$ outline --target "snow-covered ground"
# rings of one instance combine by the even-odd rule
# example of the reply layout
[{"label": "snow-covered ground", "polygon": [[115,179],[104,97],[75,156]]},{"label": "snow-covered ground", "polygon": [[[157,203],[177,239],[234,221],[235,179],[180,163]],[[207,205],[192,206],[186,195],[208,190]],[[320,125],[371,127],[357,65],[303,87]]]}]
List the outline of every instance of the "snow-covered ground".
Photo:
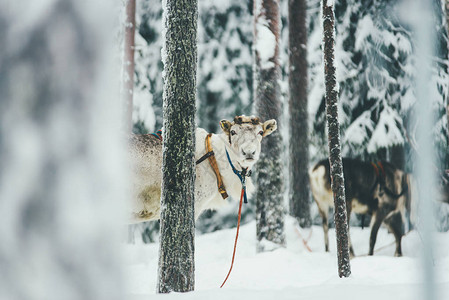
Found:
[{"label": "snow-covered ground", "polygon": [[[311,299],[315,300],[324,299],[338,300],[343,299],[384,300],[389,299],[402,300],[423,299],[421,269],[419,256],[422,245],[419,235],[414,230],[403,238],[403,257],[399,258],[393,256],[394,250],[394,237],[383,228],[379,232],[375,256],[366,256],[368,249],[369,229],[351,228],[351,236],[357,257],[351,260],[352,275],[348,278],[340,279],[337,273],[335,231],[330,231],[331,250],[329,254],[324,252],[322,227],[315,226],[311,229],[312,233],[308,244],[313,252],[306,250],[297,232],[293,219],[286,219],[287,248],[271,252],[256,254],[255,221],[241,227],[233,271],[224,287],[219,288],[229,270],[235,236],[235,228],[196,236],[195,292],[187,293],[173,293],[166,295],[155,294],[157,278],[158,244],[138,244],[125,246],[127,291],[128,300],[152,299],[239,299],[252,300]],[[438,299],[449,299],[449,232],[445,233],[436,233],[435,238],[434,268],[436,276]],[[309,232],[300,232],[304,238],[308,238]]]}]

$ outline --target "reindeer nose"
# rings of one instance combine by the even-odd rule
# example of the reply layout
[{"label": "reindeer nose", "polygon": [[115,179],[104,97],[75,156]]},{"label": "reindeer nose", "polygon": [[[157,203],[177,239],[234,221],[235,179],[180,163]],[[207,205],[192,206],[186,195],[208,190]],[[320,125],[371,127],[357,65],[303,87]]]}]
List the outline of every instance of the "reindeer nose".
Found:
[{"label": "reindeer nose", "polygon": [[256,153],[256,151],[250,151],[246,152],[243,150],[242,149],[242,154],[244,155],[246,159],[253,159]]}]

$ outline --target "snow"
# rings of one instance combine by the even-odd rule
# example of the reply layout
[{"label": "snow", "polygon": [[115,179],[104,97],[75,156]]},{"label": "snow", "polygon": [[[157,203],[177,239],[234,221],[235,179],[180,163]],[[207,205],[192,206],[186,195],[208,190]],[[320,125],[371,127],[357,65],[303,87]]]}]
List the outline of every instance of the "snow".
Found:
[{"label": "snow", "polygon": [[401,145],[405,143],[402,133],[399,128],[403,128],[397,124],[403,125],[401,119],[397,112],[390,107],[386,106],[384,110],[381,112],[380,117],[367,148],[368,152],[376,152],[380,148],[386,148],[390,145]]},{"label": "snow", "polygon": [[[372,257],[362,255],[368,252],[369,229],[351,228],[351,236],[357,257],[351,260],[352,276],[343,280],[338,277],[335,237],[335,231],[330,229],[330,253],[324,252],[323,232],[321,226],[312,226],[309,244],[312,252],[306,250],[296,230],[295,221],[289,216],[286,220],[287,247],[270,252],[256,254],[256,229],[253,221],[241,227],[233,271],[223,289],[219,288],[229,269],[235,236],[235,228],[197,236],[196,241],[196,266],[195,291],[183,294],[175,293],[160,296],[155,293],[157,278],[158,244],[125,244],[126,261],[127,299],[131,300],[146,299],[151,295],[151,299],[245,299],[249,300],[280,299],[327,299],[337,300],[359,297],[366,299],[402,299],[406,300],[421,299],[422,278],[420,278],[421,266],[419,257],[422,244],[419,235],[413,231],[403,237],[403,246],[404,258],[393,257],[394,249],[394,237],[383,228],[379,231],[376,249],[380,249]],[[435,239],[434,268],[440,299],[449,299],[449,233],[436,233]],[[301,230],[302,236],[308,238],[310,230]]]},{"label": "snow", "polygon": [[373,131],[374,127],[373,120],[372,122],[370,115],[372,114],[368,111],[364,111],[346,130],[345,135],[343,139],[343,153],[348,154],[346,153],[351,153],[351,150],[355,150],[352,152],[355,152],[365,144],[369,139],[369,134]]},{"label": "snow", "polygon": [[257,19],[256,29],[257,31],[257,38],[255,42],[255,49],[259,55],[261,68],[264,69],[269,69],[274,67],[275,65],[273,61],[269,61],[272,60],[275,54],[276,44],[276,39],[274,33],[269,29],[267,20],[262,16]]},{"label": "snow", "polygon": [[276,50],[276,37],[274,33],[270,30],[269,25],[261,0],[256,0],[255,6],[256,6],[255,12],[256,14],[256,29],[254,45],[256,53],[257,53],[260,60],[260,67],[263,69],[269,69],[275,67],[274,58]]}]

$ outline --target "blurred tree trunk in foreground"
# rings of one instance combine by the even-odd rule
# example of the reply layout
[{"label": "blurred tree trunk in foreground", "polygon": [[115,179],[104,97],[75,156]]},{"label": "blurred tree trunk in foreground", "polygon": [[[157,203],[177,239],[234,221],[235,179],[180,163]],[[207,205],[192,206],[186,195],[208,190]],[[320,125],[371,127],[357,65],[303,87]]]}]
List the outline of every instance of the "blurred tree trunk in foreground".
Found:
[{"label": "blurred tree trunk in foreground", "polygon": [[93,299],[104,300],[123,299],[120,256],[120,227],[122,215],[118,210],[118,203],[126,198],[122,181],[125,170],[125,159],[120,131],[120,107],[118,99],[119,89],[111,89],[118,86],[119,80],[113,47],[111,35],[113,8],[103,3],[69,0],[51,0],[36,4],[6,1],[0,1],[0,34],[2,41],[0,56],[0,165],[0,212],[2,223],[0,234],[0,299]]}]

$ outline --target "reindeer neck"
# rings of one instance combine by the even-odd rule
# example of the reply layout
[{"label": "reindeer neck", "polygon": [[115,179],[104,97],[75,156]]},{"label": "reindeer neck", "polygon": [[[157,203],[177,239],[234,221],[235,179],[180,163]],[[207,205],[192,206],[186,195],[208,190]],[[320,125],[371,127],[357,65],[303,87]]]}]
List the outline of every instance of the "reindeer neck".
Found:
[{"label": "reindeer neck", "polygon": [[238,161],[233,149],[229,142],[228,136],[226,134],[222,133],[217,135],[219,139],[220,143],[215,151],[215,147],[214,149],[215,153],[219,155],[220,160],[225,166],[227,170],[229,168],[232,172],[232,168],[227,158],[226,151],[227,150],[230,159],[233,165],[238,171],[242,171],[242,167]]},{"label": "reindeer neck", "polygon": [[[226,151],[227,150],[231,161],[234,166],[238,171],[242,171],[242,167],[238,162],[229,142],[227,135],[223,134],[215,134],[212,139],[212,144],[217,162],[219,170],[221,174],[228,193],[236,200],[240,195],[241,190],[242,186],[241,182],[239,178],[234,172],[227,158]],[[253,190],[253,185],[249,176],[246,183],[250,190]]]}]

